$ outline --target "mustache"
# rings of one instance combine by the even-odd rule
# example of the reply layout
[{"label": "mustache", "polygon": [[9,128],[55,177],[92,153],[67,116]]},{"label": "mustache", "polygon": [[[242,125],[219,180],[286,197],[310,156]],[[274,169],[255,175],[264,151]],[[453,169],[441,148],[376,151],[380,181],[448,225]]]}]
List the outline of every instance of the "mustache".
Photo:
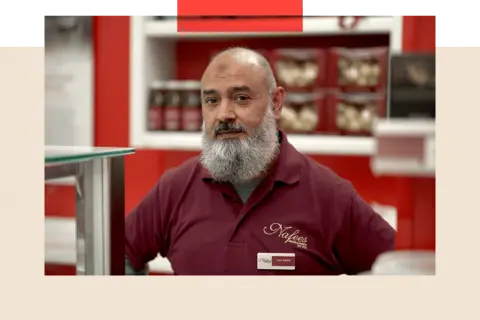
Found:
[{"label": "mustache", "polygon": [[220,122],[214,129],[213,131],[215,136],[226,133],[246,133],[247,129],[240,124],[231,123],[227,122]]}]

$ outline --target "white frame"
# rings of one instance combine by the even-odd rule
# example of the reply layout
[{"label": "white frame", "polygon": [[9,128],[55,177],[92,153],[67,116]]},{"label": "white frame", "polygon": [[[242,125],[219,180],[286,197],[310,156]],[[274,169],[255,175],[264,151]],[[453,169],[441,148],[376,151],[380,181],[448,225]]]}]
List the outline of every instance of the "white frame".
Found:
[{"label": "white frame", "polygon": [[390,145],[394,146],[403,138],[417,137],[423,139],[423,159],[419,162],[417,158],[407,159],[403,158],[401,159],[393,158],[387,155],[380,154],[377,150],[376,139],[374,141],[374,148],[375,152],[370,161],[372,172],[378,176],[399,176],[422,177],[435,177],[435,120],[431,119],[391,119],[378,121],[374,128],[373,134],[375,138],[381,137],[384,139],[391,139]]}]

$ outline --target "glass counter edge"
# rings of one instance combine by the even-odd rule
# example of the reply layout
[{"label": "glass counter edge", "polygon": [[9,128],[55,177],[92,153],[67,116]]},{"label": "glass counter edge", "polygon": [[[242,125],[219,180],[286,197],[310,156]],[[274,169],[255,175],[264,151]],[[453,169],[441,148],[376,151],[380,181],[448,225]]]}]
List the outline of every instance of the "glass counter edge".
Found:
[{"label": "glass counter edge", "polygon": [[88,160],[104,158],[111,157],[116,157],[128,155],[136,153],[136,148],[111,148],[107,150],[100,150],[88,152],[81,152],[69,154],[68,153],[55,155],[50,156],[46,154],[48,151],[46,146],[44,160],[46,164],[65,162],[87,161]]}]

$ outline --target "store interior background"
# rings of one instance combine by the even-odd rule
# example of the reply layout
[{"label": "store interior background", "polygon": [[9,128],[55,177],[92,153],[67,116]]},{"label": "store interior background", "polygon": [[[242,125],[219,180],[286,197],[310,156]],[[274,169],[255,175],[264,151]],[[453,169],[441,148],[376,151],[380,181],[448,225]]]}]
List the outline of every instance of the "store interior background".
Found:
[{"label": "store interior background", "polygon": [[[88,138],[94,146],[132,147],[130,139],[131,91],[131,26],[130,17],[96,17],[92,18],[91,36],[93,45],[91,49],[92,58],[91,87],[75,94],[78,99],[91,96],[91,100],[86,99],[83,105],[91,104],[91,110],[85,114],[83,127],[91,128]],[[370,155],[317,154],[310,157],[331,168],[341,176],[351,181],[361,195],[369,202],[396,208],[397,249],[416,249],[435,250],[435,177],[382,176],[378,177],[373,174],[370,165]],[[362,47],[389,46],[389,35],[316,35],[289,37],[212,39],[184,37],[170,40],[174,50],[172,57],[175,61],[177,79],[199,79],[212,54],[224,48],[236,45],[246,46],[255,49],[294,48],[327,48],[333,46]],[[126,215],[140,201],[167,169],[178,165],[200,152],[191,150],[172,150],[152,148],[137,148],[136,153],[125,158],[125,187]],[[404,16],[403,21],[402,52],[435,52],[435,17],[415,16]],[[45,183],[45,212],[46,222],[73,221],[75,214],[75,188],[67,183]],[[49,254],[48,242],[46,248],[45,275],[75,275],[75,256],[71,257],[72,248],[64,248],[53,254]],[[66,125],[62,117],[57,117],[61,109],[47,106],[47,118],[46,127],[57,128]],[[63,231],[50,227],[47,239],[60,238]],[[153,274],[168,274],[168,268],[153,270]],[[58,129],[49,133],[59,141]],[[56,64],[62,63],[52,58],[45,65]],[[74,234],[69,234],[70,239],[74,239]],[[50,59],[46,50],[46,60]],[[73,128],[78,124],[70,123]]]}]

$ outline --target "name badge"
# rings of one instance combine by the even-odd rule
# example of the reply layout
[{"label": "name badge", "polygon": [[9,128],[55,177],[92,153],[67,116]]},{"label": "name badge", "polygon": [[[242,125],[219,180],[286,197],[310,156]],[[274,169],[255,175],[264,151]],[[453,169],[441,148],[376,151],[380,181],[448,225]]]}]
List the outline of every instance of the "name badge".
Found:
[{"label": "name badge", "polygon": [[257,253],[257,269],[262,270],[295,270],[295,253]]}]

